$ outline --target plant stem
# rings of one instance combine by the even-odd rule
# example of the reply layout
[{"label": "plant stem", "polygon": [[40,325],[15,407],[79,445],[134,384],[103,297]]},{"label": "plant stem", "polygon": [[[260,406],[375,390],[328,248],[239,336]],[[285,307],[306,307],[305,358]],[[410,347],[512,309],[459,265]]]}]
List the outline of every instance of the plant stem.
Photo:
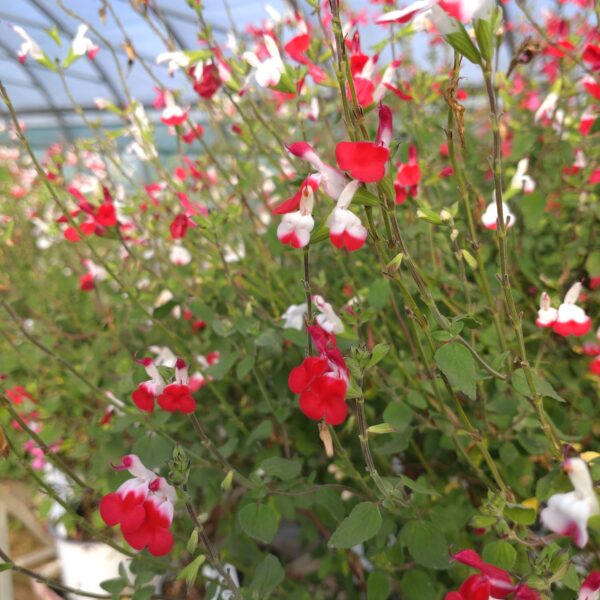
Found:
[{"label": "plant stem", "polygon": [[534,378],[534,374],[528,361],[522,328],[522,316],[518,313],[514,298],[509,274],[507,240],[507,224],[504,217],[503,206],[501,148],[500,125],[500,118],[492,78],[491,66],[488,64],[482,69],[488,98],[493,136],[493,172],[496,204],[498,216],[497,229],[497,238],[499,249],[501,276],[501,283],[508,312],[518,343],[518,353],[521,366],[531,393],[532,402],[542,429],[551,445],[554,456],[558,459],[562,458],[561,443],[557,433],[546,414],[543,404],[543,398],[537,389]]}]

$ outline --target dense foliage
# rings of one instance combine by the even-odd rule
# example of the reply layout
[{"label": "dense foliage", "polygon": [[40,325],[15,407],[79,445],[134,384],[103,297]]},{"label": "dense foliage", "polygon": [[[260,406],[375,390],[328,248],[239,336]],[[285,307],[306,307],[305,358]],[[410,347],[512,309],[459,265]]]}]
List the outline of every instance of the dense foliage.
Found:
[{"label": "dense foliage", "polygon": [[[96,101],[122,121],[120,129],[104,129],[83,112],[91,137],[35,155],[3,85],[0,92],[11,117],[0,156],[0,332],[3,474],[29,480],[40,493],[42,514],[63,503],[62,525],[76,538],[106,540],[133,558],[130,571],[104,586],[114,598],[134,588],[136,600],[153,596],[152,576],[165,573],[203,589],[212,566],[224,579],[217,595],[236,598],[363,598],[374,599],[574,598],[591,572],[589,590],[597,588],[600,512],[591,479],[600,478],[597,449],[600,340],[595,338],[600,292],[598,121],[600,50],[598,1],[561,2],[542,16],[519,2],[418,2],[403,10],[375,0],[356,14],[337,1],[292,3],[298,11],[257,20],[256,27],[222,41],[206,23],[201,2],[189,1],[197,17],[199,48],[177,49],[147,1],[131,1],[168,43],[156,65],[144,63],[128,38],[129,62],[153,72],[168,69],[174,74],[169,90],[158,84],[154,123],[128,87],[124,58],[117,53],[127,106]],[[24,31],[23,59],[43,65],[57,80],[72,64],[110,50],[100,28],[89,24],[69,47],[43,49]],[[177,137],[177,154],[158,155],[157,131]],[[58,492],[49,479],[50,465],[66,474],[70,490]],[[371,48],[359,37],[362,27],[379,20]],[[118,19],[110,3],[102,2],[107,21]],[[413,57],[415,35],[428,55]],[[134,475],[124,489],[122,468]]]}]

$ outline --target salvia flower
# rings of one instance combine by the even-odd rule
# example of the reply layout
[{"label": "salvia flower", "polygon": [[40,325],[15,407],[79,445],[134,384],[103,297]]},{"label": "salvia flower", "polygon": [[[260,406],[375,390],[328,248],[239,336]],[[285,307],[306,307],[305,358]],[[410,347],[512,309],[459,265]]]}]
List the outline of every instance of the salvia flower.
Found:
[{"label": "salvia flower", "polygon": [[131,454],[123,457],[120,465],[114,467],[118,470],[128,470],[133,477],[122,484],[115,493],[110,493],[102,498],[99,508],[100,515],[106,524],[110,526],[120,525],[121,531],[126,541],[137,551],[146,548],[153,556],[163,556],[171,550],[174,541],[170,529],[173,517],[176,494],[175,489],[167,483],[165,479],[157,476],[154,472],[146,468],[136,455]]},{"label": "salvia flower", "polygon": [[22,27],[16,25],[12,27],[13,31],[23,39],[23,42],[18,51],[18,58],[19,62],[24,63],[29,54],[35,61],[41,62],[48,60],[45,54],[40,47],[29,35]]},{"label": "salvia flower", "polygon": [[354,180],[345,187],[340,196],[335,207],[327,219],[326,224],[329,229],[330,240],[333,245],[338,248],[345,248],[349,251],[354,251],[360,249],[364,244],[368,235],[367,229],[362,224],[359,217],[349,210],[349,206],[353,197],[361,183],[360,181]]},{"label": "salvia flower", "polygon": [[325,331],[330,334],[340,334],[344,332],[344,327],[343,323],[334,310],[331,304],[325,301],[323,297],[319,295],[314,295],[310,298],[320,314],[316,316],[316,320],[319,326]]},{"label": "salvia flower", "polygon": [[326,194],[335,200],[338,198],[348,182],[347,178],[335,168],[328,164],[323,162],[312,147],[307,142],[295,142],[286,146],[287,150],[293,155],[307,162],[317,170],[321,177],[321,183]]},{"label": "salvia flower", "polygon": [[529,162],[529,158],[523,158],[518,162],[516,171],[511,181],[511,188],[522,191],[527,194],[532,193],[536,187],[536,183],[527,173]]},{"label": "salvia flower", "polygon": [[577,600],[600,600],[600,572],[591,572],[582,585],[580,589],[579,594]]},{"label": "salvia flower", "polygon": [[558,310],[552,307],[549,295],[545,291],[541,294],[540,301],[540,307],[536,321],[536,326],[543,328],[551,327],[556,321],[558,314]]},{"label": "salvia flower", "polygon": [[281,317],[284,322],[283,327],[286,329],[295,329],[301,331],[303,328],[305,316],[308,311],[308,305],[306,302],[298,305],[290,305]]},{"label": "salvia flower", "polygon": [[169,91],[165,91],[164,96],[165,106],[161,114],[161,121],[168,126],[181,126],[187,119],[187,112],[176,103],[172,93]]},{"label": "salvia flower", "polygon": [[[302,248],[308,245],[310,241],[310,236],[314,226],[314,219],[312,215],[312,211],[314,206],[314,191],[318,188],[319,180],[317,177],[313,176],[306,179],[303,183],[298,193],[291,199],[283,203],[284,204],[275,211],[286,211],[281,222],[278,227],[277,232],[277,236],[281,243],[285,245],[289,245],[294,248]],[[294,205],[298,201],[298,209],[288,213]]]},{"label": "salvia flower", "polygon": [[[479,19],[490,20],[495,4],[495,0],[418,0],[403,9],[391,11],[379,17],[375,22],[379,24],[398,23],[404,24],[407,23],[417,16],[428,12],[433,17],[439,17],[439,13],[444,12],[446,16],[455,19],[464,23]],[[440,30],[441,34],[446,34],[445,30]]]},{"label": "salvia flower", "polygon": [[[481,217],[482,224],[488,229],[493,230],[497,229],[499,215],[496,202],[494,197],[491,203],[489,203]],[[502,204],[503,214],[507,229],[511,227],[516,223],[516,218],[507,204],[503,202]]]},{"label": "salvia flower", "polygon": [[86,24],[81,24],[78,28],[75,36],[72,42],[71,51],[74,56],[77,57],[84,56],[86,53],[90,59],[93,60],[98,52],[100,48],[89,38],[85,36],[89,28]]},{"label": "salvia flower", "polygon": [[334,335],[327,332],[317,325],[308,327],[315,346],[319,352],[319,357],[306,357],[301,365],[291,370],[288,380],[289,389],[295,394],[300,394],[299,402],[301,411],[310,419],[323,420],[332,425],[338,425],[344,422],[348,410],[345,398],[347,388],[348,372],[343,358],[336,344]]},{"label": "salvia flower", "polygon": [[524,584],[514,584],[510,575],[507,571],[486,562],[473,550],[467,549],[453,555],[451,559],[476,569],[480,574],[470,576],[462,585],[458,591],[450,592],[445,596],[445,600],[498,600],[510,597],[516,600],[539,600],[539,594]]},{"label": "salvia flower", "polygon": [[132,400],[139,409],[148,412],[153,412],[156,400],[159,407],[168,412],[181,412],[187,415],[195,411],[196,403],[191,394],[189,384],[187,364],[182,359],[178,358],[175,364],[175,382],[166,385],[153,360],[149,358],[145,358],[138,361],[145,369],[151,380],[141,383],[132,394]]},{"label": "salvia flower", "polygon": [[257,55],[253,52],[244,52],[242,56],[255,70],[254,75],[257,84],[264,88],[275,86],[279,83],[281,77],[285,70],[285,66],[282,60],[277,44],[271,35],[266,34],[264,37],[264,45],[269,56],[267,59],[261,62]]},{"label": "salvia flower", "polygon": [[543,524],[552,531],[560,535],[570,537],[577,546],[582,548],[587,544],[588,538],[587,524],[590,517],[600,514],[600,509],[589,470],[585,461],[580,458],[569,458],[564,461],[563,466],[574,488],[571,492],[555,494],[549,498],[547,507],[543,509],[540,516]]},{"label": "salvia flower", "polygon": [[576,304],[582,288],[581,282],[576,282],[568,291],[565,296],[563,302],[558,308],[556,321],[552,325],[554,331],[558,334],[564,336],[572,335],[578,337],[585,335],[591,330],[591,320],[587,315],[583,309]]}]

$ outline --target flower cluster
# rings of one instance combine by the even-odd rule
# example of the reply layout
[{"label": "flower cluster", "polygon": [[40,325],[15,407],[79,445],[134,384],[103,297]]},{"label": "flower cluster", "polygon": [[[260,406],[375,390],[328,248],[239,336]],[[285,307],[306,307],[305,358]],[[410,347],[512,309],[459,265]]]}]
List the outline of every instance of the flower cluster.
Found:
[{"label": "flower cluster", "polygon": [[194,413],[197,404],[191,394],[187,365],[183,359],[178,358],[175,367],[175,379],[173,383],[166,384],[152,358],[145,358],[138,361],[139,364],[143,365],[150,380],[140,383],[132,393],[132,400],[139,409],[148,412],[153,412],[155,405],[155,400],[159,407],[168,412],[180,412],[186,414]]},{"label": "flower cluster", "polygon": [[120,470],[127,470],[134,477],[124,482],[115,492],[105,495],[100,502],[99,511],[104,522],[111,527],[119,525],[125,539],[136,551],[146,548],[153,556],[163,556],[171,550],[174,542],[170,527],[172,522],[176,497],[175,489],[164,479],[145,467],[137,455],[126,455],[121,460],[121,464],[113,468]]},{"label": "flower cluster", "polygon": [[345,398],[349,376],[347,367],[343,357],[337,346],[335,335],[326,331],[319,325],[308,326],[311,337],[320,356],[305,358],[302,364],[291,370],[288,380],[289,389],[295,394],[299,394],[300,409],[308,418],[316,420],[323,420],[332,425],[338,425],[344,422],[348,410]]},{"label": "flower cluster", "polygon": [[350,210],[350,205],[362,183],[374,183],[379,181],[386,175],[392,132],[392,114],[390,108],[382,104],[379,109],[379,124],[376,142],[361,141],[357,142],[344,141],[337,144],[335,152],[337,164],[342,171],[346,171],[353,180],[349,181],[341,171],[322,161],[313,148],[307,142],[296,142],[287,146],[288,151],[293,155],[309,163],[318,172],[307,177],[296,194],[274,209],[274,214],[285,214],[277,230],[278,239],[284,244],[288,244],[295,248],[303,248],[309,244],[311,233],[314,228],[314,219],[312,215],[315,193],[321,186],[326,194],[337,202],[326,221],[331,243],[338,248],[344,248],[351,252],[362,248],[369,234],[357,215]]}]

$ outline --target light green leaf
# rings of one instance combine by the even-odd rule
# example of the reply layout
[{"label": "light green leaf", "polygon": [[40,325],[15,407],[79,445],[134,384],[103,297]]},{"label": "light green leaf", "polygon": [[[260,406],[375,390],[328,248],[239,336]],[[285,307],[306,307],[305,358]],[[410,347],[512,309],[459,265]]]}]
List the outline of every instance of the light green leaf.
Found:
[{"label": "light green leaf", "polygon": [[[532,370],[533,381],[538,392],[542,395],[556,400],[560,402],[566,402],[554,389],[552,385]],[[532,397],[532,395],[523,369],[518,369],[513,374],[512,381],[514,389],[519,393],[527,397]]]},{"label": "light green leaf", "polygon": [[488,544],[483,548],[482,557],[484,561],[489,562],[503,569],[510,571],[514,566],[517,556],[516,550],[506,541],[498,540]]}]

